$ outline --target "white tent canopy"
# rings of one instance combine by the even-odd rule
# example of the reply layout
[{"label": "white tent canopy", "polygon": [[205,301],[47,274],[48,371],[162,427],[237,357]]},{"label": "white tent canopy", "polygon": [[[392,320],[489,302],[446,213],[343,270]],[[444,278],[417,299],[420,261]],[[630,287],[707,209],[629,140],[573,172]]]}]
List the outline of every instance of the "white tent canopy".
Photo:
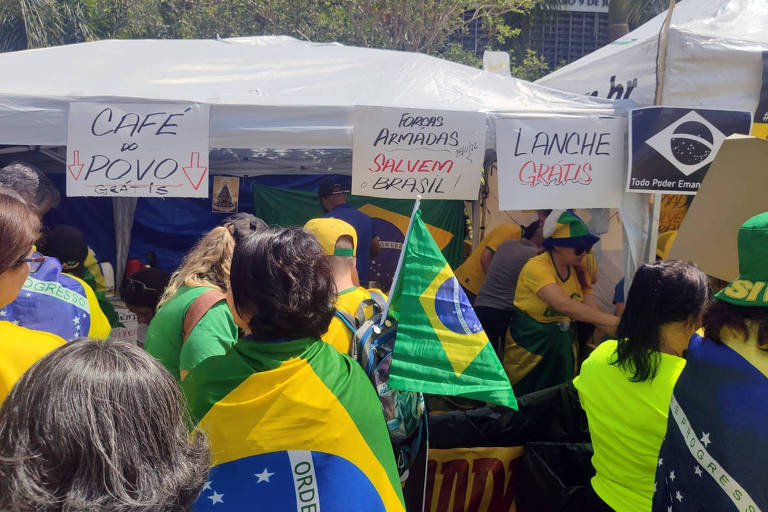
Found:
[{"label": "white tent canopy", "polygon": [[[0,145],[18,145],[21,151],[31,147],[63,163],[62,149],[67,143],[68,110],[70,102],[133,103],[197,102],[210,105],[210,146],[223,151],[212,151],[212,172],[252,174],[273,171],[276,175],[289,169],[310,173],[350,171],[342,168],[350,157],[331,153],[310,158],[294,155],[292,165],[275,164],[275,150],[314,149],[319,151],[352,148],[352,114],[356,106],[472,111],[488,113],[487,148],[495,147],[493,116],[582,117],[625,115],[623,108],[603,99],[559,91],[422,54],[299,41],[289,37],[273,36],[209,40],[110,40],[0,54],[3,78],[0,82]],[[114,201],[118,281],[127,256],[136,198],[120,198]],[[246,166],[242,150],[259,150]],[[216,164],[220,155],[226,163]]]},{"label": "white tent canopy", "polygon": [[[730,109],[754,112],[758,104],[762,82],[762,52],[768,51],[768,0],[682,0],[674,7],[668,38],[662,88],[662,105]],[[655,100],[660,34],[667,14],[666,10],[642,26],[610,44],[538,80],[538,84],[600,97],[629,99],[641,106],[653,105]],[[625,275],[632,275],[637,265],[646,259],[655,240],[651,239],[651,218],[648,211],[648,195],[626,193],[621,212],[625,230]]]},{"label": "white tent canopy", "polygon": [[76,101],[137,103],[154,102],[199,102],[211,105],[211,147],[232,148],[351,148],[351,113],[356,105],[510,113],[518,115],[613,115],[615,106],[606,101],[558,91],[418,53],[411,53],[306,42],[287,37],[253,37],[217,40],[107,40],[65,46],[0,54],[3,79],[0,83],[0,144],[44,145],[57,146],[66,145],[68,104]]},{"label": "white tent canopy", "polygon": [[[768,50],[768,0],[683,0],[674,8],[668,41],[663,88],[663,104],[669,105],[744,110],[754,112],[760,94],[762,69],[761,52]],[[584,94],[596,93],[600,97],[618,97],[621,87],[621,97],[625,97],[631,87],[628,98],[642,106],[654,104],[659,35],[666,16],[664,12],[632,32],[608,45],[540,79],[538,84]]]}]

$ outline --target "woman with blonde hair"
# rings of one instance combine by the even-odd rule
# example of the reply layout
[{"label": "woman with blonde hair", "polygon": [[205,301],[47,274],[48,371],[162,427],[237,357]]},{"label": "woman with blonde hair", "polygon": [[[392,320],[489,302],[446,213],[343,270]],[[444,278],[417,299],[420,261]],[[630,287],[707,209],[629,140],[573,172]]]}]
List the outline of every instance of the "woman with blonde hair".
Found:
[{"label": "woman with blonde hair", "polygon": [[191,369],[207,358],[225,353],[238,339],[238,329],[224,299],[228,287],[230,267],[235,246],[238,241],[252,233],[263,231],[267,226],[265,222],[251,214],[239,213],[229,217],[199,240],[172,275],[169,283],[160,299],[157,312],[150,324],[145,343],[145,349],[162,363],[177,381],[181,381]]}]

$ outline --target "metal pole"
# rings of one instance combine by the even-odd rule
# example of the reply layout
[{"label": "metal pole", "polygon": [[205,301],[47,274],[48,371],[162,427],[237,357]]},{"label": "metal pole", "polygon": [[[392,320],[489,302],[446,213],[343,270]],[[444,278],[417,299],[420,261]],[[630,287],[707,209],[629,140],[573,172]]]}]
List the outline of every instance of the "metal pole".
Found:
[{"label": "metal pole", "polygon": [[382,317],[379,325],[383,326],[386,320],[388,312],[389,311],[394,290],[396,288],[401,272],[408,241],[410,236],[412,226],[415,215],[419,208],[421,199],[421,195],[417,195],[404,239],[393,279],[393,285],[390,291]]},{"label": "metal pole", "polygon": [[[659,41],[657,58],[656,75],[655,105],[662,105],[664,79],[668,39],[672,16],[676,2],[675,0],[670,0],[669,6],[664,24],[659,35]],[[662,193],[654,193],[651,197],[651,222],[648,245],[649,249],[647,257],[647,261],[650,263],[655,262],[658,239],[659,222],[662,203]]]}]

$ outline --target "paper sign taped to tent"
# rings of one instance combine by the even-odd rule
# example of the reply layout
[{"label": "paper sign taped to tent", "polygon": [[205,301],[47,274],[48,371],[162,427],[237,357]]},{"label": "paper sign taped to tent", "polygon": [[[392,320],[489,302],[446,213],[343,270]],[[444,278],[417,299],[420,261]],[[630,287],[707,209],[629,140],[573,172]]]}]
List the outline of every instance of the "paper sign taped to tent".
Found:
[{"label": "paper sign taped to tent", "polygon": [[199,104],[128,104],[70,103],[69,110],[66,170],[67,196],[136,197],[208,197],[209,106]]},{"label": "paper sign taped to tent", "polygon": [[498,160],[499,210],[516,210],[558,207],[563,208],[620,207],[623,184],[624,136],[626,120],[622,118],[605,117],[601,118],[561,119],[496,119],[496,143]]},{"label": "paper sign taped to tent", "polygon": [[414,198],[419,194],[425,199],[452,199],[475,200],[478,196],[485,152],[485,115],[481,113],[411,109],[392,109],[373,107],[358,107],[354,112],[352,191],[355,195],[388,198]]},{"label": "paper sign taped to tent", "polygon": [[732,134],[749,134],[752,121],[751,113],[742,111],[698,109],[671,107],[645,107],[632,110],[630,114],[629,143],[629,164],[627,186],[628,192],[671,192],[690,195],[696,194],[709,167],[724,140]]},{"label": "paper sign taped to tent", "polygon": [[214,176],[213,180],[212,205],[212,211],[219,213],[233,213],[238,211],[240,178],[236,177]]}]

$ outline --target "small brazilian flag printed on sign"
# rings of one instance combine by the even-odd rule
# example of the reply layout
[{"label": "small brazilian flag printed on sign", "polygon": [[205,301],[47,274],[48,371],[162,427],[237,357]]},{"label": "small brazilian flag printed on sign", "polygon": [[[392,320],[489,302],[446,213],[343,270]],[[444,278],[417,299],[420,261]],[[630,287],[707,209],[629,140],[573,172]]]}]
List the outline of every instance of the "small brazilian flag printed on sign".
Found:
[{"label": "small brazilian flag printed on sign", "polygon": [[417,210],[406,246],[402,269],[393,293],[392,307],[398,319],[397,333],[390,373],[390,386],[397,389],[471,398],[516,408],[517,404],[510,384],[501,364],[464,292],[421,218],[421,212]]}]

